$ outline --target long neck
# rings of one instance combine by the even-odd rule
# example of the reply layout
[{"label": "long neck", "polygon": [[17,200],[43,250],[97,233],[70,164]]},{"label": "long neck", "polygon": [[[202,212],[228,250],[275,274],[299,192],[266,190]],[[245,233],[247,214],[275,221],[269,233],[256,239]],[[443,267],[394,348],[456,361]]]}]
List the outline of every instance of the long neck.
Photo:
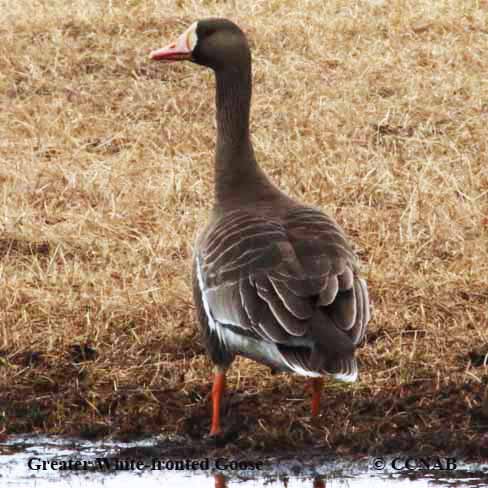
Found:
[{"label": "long neck", "polygon": [[215,162],[215,196],[216,204],[245,197],[251,193],[272,185],[259,167],[256,161],[250,137],[249,125],[251,90],[252,85],[250,60],[243,60],[243,62],[221,70],[216,71],[217,139]]}]

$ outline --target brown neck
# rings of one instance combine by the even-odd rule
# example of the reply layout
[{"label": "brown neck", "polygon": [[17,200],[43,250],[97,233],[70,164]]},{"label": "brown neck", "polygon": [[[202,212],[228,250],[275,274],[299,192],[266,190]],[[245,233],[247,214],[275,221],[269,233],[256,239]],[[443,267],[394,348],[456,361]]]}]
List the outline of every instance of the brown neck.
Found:
[{"label": "brown neck", "polygon": [[259,167],[256,161],[250,137],[249,124],[251,92],[252,83],[250,57],[244,57],[241,63],[216,71],[217,140],[215,159],[215,205],[253,198],[260,194],[265,194],[269,187],[273,187],[264,173]]}]

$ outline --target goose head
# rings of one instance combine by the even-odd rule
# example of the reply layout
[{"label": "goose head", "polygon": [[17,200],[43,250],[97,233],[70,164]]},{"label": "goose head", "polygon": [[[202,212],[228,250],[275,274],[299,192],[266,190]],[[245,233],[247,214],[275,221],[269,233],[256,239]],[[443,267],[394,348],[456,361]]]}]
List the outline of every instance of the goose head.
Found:
[{"label": "goose head", "polygon": [[150,55],[151,59],[157,61],[172,62],[186,60],[205,66],[217,71],[240,64],[244,61],[249,62],[250,50],[245,35],[237,25],[227,19],[211,18],[194,22],[180,35],[176,41],[162,48],[153,51]]}]

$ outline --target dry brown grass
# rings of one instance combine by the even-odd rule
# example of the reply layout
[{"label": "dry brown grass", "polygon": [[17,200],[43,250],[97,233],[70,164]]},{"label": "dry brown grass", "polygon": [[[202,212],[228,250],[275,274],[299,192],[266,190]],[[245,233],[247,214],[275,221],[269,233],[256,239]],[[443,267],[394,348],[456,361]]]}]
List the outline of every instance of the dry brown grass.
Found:
[{"label": "dry brown grass", "polygon": [[308,419],[309,402],[301,379],[287,375],[272,376],[265,367],[241,359],[229,374],[229,386],[246,395],[238,408],[245,425],[241,446],[321,442],[336,448],[364,450],[376,445],[388,449],[434,446],[450,449],[464,443],[467,454],[475,452],[488,425],[486,346],[488,315],[488,80],[488,2],[480,1],[392,0],[384,3],[353,0],[198,1],[131,0],[111,2],[52,0],[0,1],[0,412],[5,432],[40,431],[87,434],[157,432],[200,436],[206,433],[211,367],[199,342],[190,294],[190,258],[193,239],[211,204],[214,136],[214,84],[211,72],[188,64],[149,64],[146,54],[175,36],[194,19],[225,15],[244,27],[250,37],[254,55],[253,136],[259,161],[285,191],[336,216],[353,240],[364,265],[375,307],[368,343],[361,351],[361,382],[350,388],[331,384],[324,397],[324,416],[315,424]]}]

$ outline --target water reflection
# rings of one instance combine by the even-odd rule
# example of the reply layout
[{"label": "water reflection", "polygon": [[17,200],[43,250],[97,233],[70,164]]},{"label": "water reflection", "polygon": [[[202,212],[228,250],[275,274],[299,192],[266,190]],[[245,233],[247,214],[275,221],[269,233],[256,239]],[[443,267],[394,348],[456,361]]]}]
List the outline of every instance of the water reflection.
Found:
[{"label": "water reflection", "polygon": [[5,488],[16,488],[27,486],[38,488],[117,488],[136,485],[145,488],[168,486],[175,488],[190,488],[197,485],[203,488],[360,488],[372,486],[379,488],[488,487],[488,465],[459,463],[455,471],[409,471],[399,473],[389,469],[379,472],[372,469],[372,461],[366,458],[350,460],[312,459],[306,453],[291,460],[266,460],[263,472],[249,470],[216,472],[211,469],[198,471],[152,470],[149,462],[143,470],[131,469],[117,470],[109,472],[105,470],[34,470],[29,468],[29,459],[36,458],[47,461],[46,465],[52,466],[54,461],[66,463],[70,460],[91,463],[98,459],[116,458],[124,449],[135,449],[144,446],[153,450],[159,445],[157,439],[150,439],[142,442],[127,444],[118,444],[111,442],[86,442],[81,440],[40,437],[21,437],[0,443],[0,487]]},{"label": "water reflection", "polygon": [[[303,487],[307,486],[309,488],[326,488],[326,484],[324,480],[320,477],[316,477],[312,480],[310,480],[310,484],[304,481]],[[222,474],[214,474],[215,488],[229,488],[228,486],[226,477]],[[285,476],[282,480],[282,488],[288,488],[289,484],[289,479]]]}]

